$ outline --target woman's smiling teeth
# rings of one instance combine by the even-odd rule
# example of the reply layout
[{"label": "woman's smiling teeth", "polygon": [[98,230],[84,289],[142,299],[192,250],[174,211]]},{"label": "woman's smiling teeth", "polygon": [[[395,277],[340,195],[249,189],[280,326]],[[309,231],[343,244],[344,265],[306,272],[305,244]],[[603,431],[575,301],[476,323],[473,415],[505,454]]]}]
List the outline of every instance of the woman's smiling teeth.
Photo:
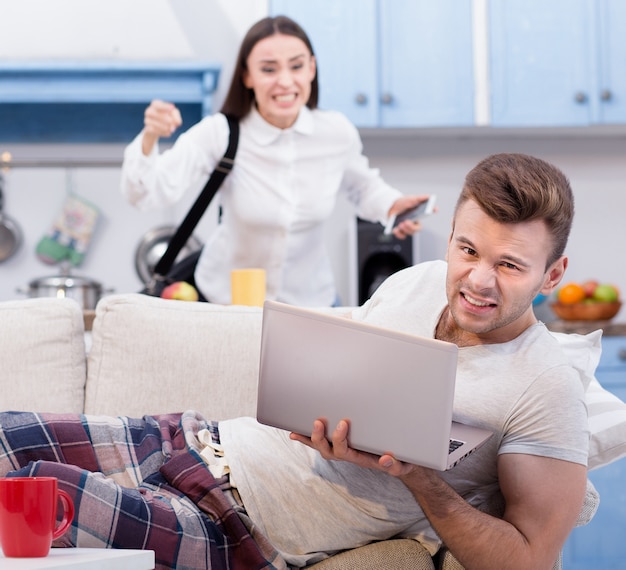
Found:
[{"label": "woman's smiling teeth", "polygon": [[276,101],[281,102],[290,102],[296,99],[296,95],[297,94],[293,93],[291,94],[281,95],[277,95],[274,97]]}]

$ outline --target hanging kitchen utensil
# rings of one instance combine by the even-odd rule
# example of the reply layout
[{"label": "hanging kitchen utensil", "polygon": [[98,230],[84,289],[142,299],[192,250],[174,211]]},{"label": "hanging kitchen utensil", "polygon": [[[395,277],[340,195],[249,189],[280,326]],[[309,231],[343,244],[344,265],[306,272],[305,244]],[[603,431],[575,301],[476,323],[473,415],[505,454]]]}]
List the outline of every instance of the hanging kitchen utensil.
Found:
[{"label": "hanging kitchen utensil", "polygon": [[20,228],[14,220],[4,214],[3,208],[4,206],[4,194],[5,180],[4,173],[0,170],[0,263],[13,256],[22,244],[22,233]]}]

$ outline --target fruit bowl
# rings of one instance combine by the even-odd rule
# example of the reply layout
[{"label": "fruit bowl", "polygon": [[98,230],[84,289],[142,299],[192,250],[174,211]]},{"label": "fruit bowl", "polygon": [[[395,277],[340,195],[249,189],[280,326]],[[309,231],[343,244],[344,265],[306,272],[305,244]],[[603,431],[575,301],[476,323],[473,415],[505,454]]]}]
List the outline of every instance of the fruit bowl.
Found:
[{"label": "fruit bowl", "polygon": [[614,317],[619,311],[622,305],[619,300],[614,302],[585,302],[570,304],[566,304],[557,302],[552,304],[551,307],[557,317],[563,320],[582,320],[586,321],[597,320],[608,320]]}]

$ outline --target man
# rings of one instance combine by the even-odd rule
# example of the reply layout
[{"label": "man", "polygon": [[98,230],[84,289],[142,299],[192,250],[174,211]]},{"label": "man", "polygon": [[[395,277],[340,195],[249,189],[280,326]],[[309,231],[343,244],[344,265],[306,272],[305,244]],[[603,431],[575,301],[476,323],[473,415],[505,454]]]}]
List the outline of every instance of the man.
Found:
[{"label": "man", "polygon": [[[456,343],[460,347],[454,409],[455,419],[490,429],[496,434],[481,448],[446,474],[399,462],[390,453],[379,458],[348,447],[349,420],[330,427],[317,420],[309,438],[261,425],[249,417],[211,423],[183,415],[181,423],[186,445],[207,455],[211,469],[260,545],[268,564],[306,566],[335,552],[399,535],[419,540],[432,555],[443,542],[466,568],[551,568],[580,511],[585,491],[588,432],[582,383],[543,324],[536,322],[531,302],[538,293],[549,295],[561,280],[568,264],[564,254],[573,216],[573,200],[568,181],[558,169],[536,158],[515,154],[497,154],[482,161],[468,175],[455,210],[446,263],[438,261],[418,265],[392,275],[363,306],[354,311],[352,318]],[[89,497],[98,497],[105,489],[128,505],[141,495],[141,508],[132,509],[132,523],[121,533],[111,522],[112,501],[90,506],[88,522],[81,518],[81,507],[77,508],[80,533],[69,538],[72,545],[99,544],[164,549],[163,541],[149,541],[152,521],[160,520],[159,531],[177,525],[184,530],[186,544],[175,551],[186,553],[185,567],[202,554],[202,545],[188,537],[215,530],[203,519],[200,529],[182,522],[183,498],[176,496],[176,520],[159,513],[164,504],[174,503],[166,483],[194,501],[218,523],[226,519],[225,511],[202,507],[197,488],[211,484],[188,456],[175,455],[182,439],[173,437],[164,461],[153,448],[132,455],[151,458],[138,469],[110,469],[105,473],[121,481],[121,471],[132,480],[121,483],[140,489],[121,489],[94,473],[72,473],[72,478],[90,481]],[[61,448],[73,453],[71,431],[57,418],[45,418],[43,432],[59,445],[34,465],[26,463],[44,456],[44,437],[26,447],[23,426],[29,421],[40,430],[40,418],[0,415],[4,453],[0,453],[0,475],[24,465],[18,474],[56,474],[62,484],[71,477],[51,467]],[[117,420],[120,432],[132,425],[141,434],[123,441],[157,441],[168,432],[159,421]],[[62,420],[90,425],[86,439],[103,456],[95,435],[113,430],[104,419],[79,417]],[[481,512],[500,493],[505,504],[502,518]],[[203,449],[199,436],[205,426],[212,442]],[[169,553],[157,551],[157,559],[177,563]],[[272,559],[263,537],[281,554]],[[98,527],[94,519],[105,521],[113,529]],[[190,486],[188,472],[200,477]],[[92,471],[103,471],[94,459]]]},{"label": "man", "polygon": [[[342,459],[398,477],[410,490],[439,536],[466,568],[551,568],[579,513],[586,484],[586,417],[581,384],[572,372],[549,356],[554,344],[543,325],[538,324],[532,310],[532,299],[539,293],[549,295],[562,279],[568,259],[563,255],[573,216],[573,202],[567,179],[553,167],[527,155],[496,155],[481,162],[468,176],[456,207],[447,255],[446,291],[447,305],[435,303],[444,309],[437,319],[427,318],[426,327],[434,322],[434,337],[456,343],[461,349],[455,414],[467,414],[478,424],[498,429],[492,448],[498,446],[496,462],[497,479],[506,504],[502,520],[474,510],[446,481],[458,488],[462,472],[472,473],[472,465],[462,466],[443,476],[420,466],[402,464],[389,455],[379,458],[356,452],[347,446],[347,424],[342,421],[332,434],[332,447],[324,437],[324,425],[317,421],[311,439],[293,437],[317,449],[325,459]],[[413,298],[434,288],[413,279],[422,273],[418,267],[392,277],[355,316],[373,322],[426,333],[424,324],[414,327]],[[549,431],[568,425],[577,434],[568,441]],[[502,399],[502,394],[515,389],[520,400]],[[522,412],[521,400],[529,396],[528,410]],[[482,393],[480,385],[486,383],[494,393]],[[504,405],[517,407],[501,411],[493,408]],[[568,420],[560,417],[567,407]]]},{"label": "man", "polygon": [[[455,210],[446,263],[433,262],[412,267],[390,277],[352,317],[379,325],[454,342],[460,347],[455,399],[455,418],[493,430],[496,434],[483,448],[445,474],[396,461],[391,454],[379,458],[348,448],[348,421],[334,427],[315,422],[311,439],[292,434],[291,439],[309,446],[317,452],[308,455],[284,441],[279,432],[242,424],[241,420],[220,423],[221,439],[246,509],[280,551],[294,553],[306,543],[309,552],[327,549],[329,542],[339,548],[395,534],[419,539],[433,553],[439,544],[430,526],[466,568],[551,568],[580,511],[586,486],[587,424],[582,384],[543,324],[536,322],[531,303],[538,293],[549,295],[560,282],[568,264],[564,254],[573,216],[573,200],[568,181],[557,168],[530,156],[504,154],[486,158],[469,173]],[[478,511],[499,486],[506,507],[502,520]],[[350,469],[332,460],[344,460],[365,469]],[[297,491],[305,480],[312,494]],[[380,478],[381,472],[397,478]]]}]

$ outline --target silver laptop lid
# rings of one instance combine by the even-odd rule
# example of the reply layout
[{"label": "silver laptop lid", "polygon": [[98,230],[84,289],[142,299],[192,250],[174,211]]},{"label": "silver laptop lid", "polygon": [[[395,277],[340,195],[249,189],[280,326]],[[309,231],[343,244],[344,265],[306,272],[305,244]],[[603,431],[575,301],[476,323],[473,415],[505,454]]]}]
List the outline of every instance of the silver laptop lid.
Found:
[{"label": "silver laptop lid", "polygon": [[269,301],[264,304],[257,414],[259,422],[310,436],[314,419],[327,417],[330,434],[340,419],[350,418],[350,444],[353,448],[378,454],[391,451],[398,459],[442,470],[447,468],[458,349],[455,344],[406,334],[339,316]]}]

